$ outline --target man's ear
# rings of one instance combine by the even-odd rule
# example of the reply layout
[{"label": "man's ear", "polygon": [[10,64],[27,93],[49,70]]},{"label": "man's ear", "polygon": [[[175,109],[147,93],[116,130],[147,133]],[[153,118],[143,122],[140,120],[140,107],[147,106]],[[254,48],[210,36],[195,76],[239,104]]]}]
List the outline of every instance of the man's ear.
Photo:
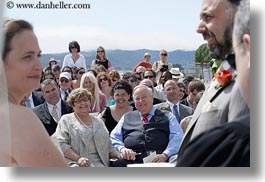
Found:
[{"label": "man's ear", "polygon": [[[245,34],[244,33],[243,38],[244,49],[246,53],[250,54],[250,45],[251,47],[250,43],[251,45],[250,35],[249,34]],[[250,70],[250,60],[249,58],[248,64],[249,65],[247,65]],[[250,58],[250,55],[249,56]]]},{"label": "man's ear", "polygon": [[250,52],[250,42],[251,44],[250,39],[250,35],[248,34],[244,34],[243,37],[243,41],[245,48],[245,50],[249,50]]}]

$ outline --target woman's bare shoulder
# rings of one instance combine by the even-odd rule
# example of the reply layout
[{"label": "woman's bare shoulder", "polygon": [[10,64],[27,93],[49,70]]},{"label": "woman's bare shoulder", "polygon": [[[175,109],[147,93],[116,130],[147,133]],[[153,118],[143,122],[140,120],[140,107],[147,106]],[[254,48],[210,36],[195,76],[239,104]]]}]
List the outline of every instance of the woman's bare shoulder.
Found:
[{"label": "woman's bare shoulder", "polygon": [[9,106],[10,118],[10,122],[11,120],[12,124],[17,124],[21,123],[22,124],[34,122],[34,124],[36,120],[39,120],[35,114],[32,110],[20,105],[12,104],[12,102]]},{"label": "woman's bare shoulder", "polygon": [[26,166],[60,166],[65,165],[64,160],[61,155],[52,142],[49,137],[49,136],[39,118],[35,115],[33,111],[25,107],[18,105],[10,104],[10,112],[11,134],[11,138],[12,156],[19,165]]}]

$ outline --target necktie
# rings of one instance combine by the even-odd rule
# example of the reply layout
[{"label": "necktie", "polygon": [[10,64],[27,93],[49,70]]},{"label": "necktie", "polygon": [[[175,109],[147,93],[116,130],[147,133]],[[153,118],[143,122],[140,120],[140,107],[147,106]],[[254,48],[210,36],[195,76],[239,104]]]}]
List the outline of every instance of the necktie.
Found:
[{"label": "necktie", "polygon": [[144,125],[145,124],[148,122],[148,115],[150,114],[144,114],[143,117],[142,121]]},{"label": "necktie", "polygon": [[178,121],[179,123],[180,121],[180,116],[178,112],[178,106],[176,105],[173,106],[174,114],[175,116]]},{"label": "necktie", "polygon": [[65,91],[65,96],[64,100],[66,101],[69,94],[68,95],[67,91]]},{"label": "necktie", "polygon": [[55,105],[54,104],[52,112],[52,116],[56,123],[58,123],[59,119],[59,117],[57,111],[57,106]]}]

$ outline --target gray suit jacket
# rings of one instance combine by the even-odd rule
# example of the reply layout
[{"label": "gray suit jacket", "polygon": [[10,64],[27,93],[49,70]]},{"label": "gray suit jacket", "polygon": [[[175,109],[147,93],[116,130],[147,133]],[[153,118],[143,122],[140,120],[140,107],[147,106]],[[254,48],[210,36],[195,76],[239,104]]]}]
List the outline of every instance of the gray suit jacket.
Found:
[{"label": "gray suit jacket", "polygon": [[[32,111],[36,114],[43,124],[46,130],[50,136],[55,132],[57,125],[57,124],[54,120],[49,111],[47,104],[47,102],[44,102],[44,103],[36,107],[32,108]],[[62,115],[70,113],[74,112],[73,111],[72,107],[69,106],[66,102],[62,100],[61,103],[61,111]]]},{"label": "gray suit jacket", "polygon": [[249,109],[245,103],[238,87],[238,83],[237,85],[234,79],[229,84],[219,89],[206,90],[197,107],[185,133],[179,152],[182,152],[183,147],[192,139],[198,135],[205,131],[221,125],[234,120],[241,115],[249,112]]},{"label": "gray suit jacket", "polygon": [[[182,104],[179,104],[179,110],[180,118],[181,120],[186,117],[192,115],[194,111],[195,110]],[[154,105],[155,108],[159,110],[165,110],[169,111],[173,113],[168,102],[164,102],[162,103],[161,103]]]}]

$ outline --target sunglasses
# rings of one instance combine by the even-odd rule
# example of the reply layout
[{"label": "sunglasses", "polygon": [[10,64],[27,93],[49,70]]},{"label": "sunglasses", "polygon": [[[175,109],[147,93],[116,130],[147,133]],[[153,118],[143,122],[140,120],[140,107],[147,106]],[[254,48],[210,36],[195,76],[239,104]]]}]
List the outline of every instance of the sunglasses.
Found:
[{"label": "sunglasses", "polygon": [[146,76],[144,76],[145,79],[152,78],[154,78],[154,76],[150,75]]},{"label": "sunglasses", "polygon": [[100,82],[105,81],[107,81],[107,78],[105,76],[104,78],[100,78],[99,80]]},{"label": "sunglasses", "polygon": [[133,79],[127,81],[130,81],[128,82],[134,83],[136,81]]},{"label": "sunglasses", "polygon": [[180,88],[180,92],[186,93],[185,92],[185,90],[181,89]]},{"label": "sunglasses", "polygon": [[161,54],[161,56],[167,56],[167,54]]},{"label": "sunglasses", "polygon": [[60,79],[60,82],[64,83],[62,82],[68,83],[70,81],[67,79]]},{"label": "sunglasses", "polygon": [[85,73],[84,71],[79,71],[78,74],[81,75]]},{"label": "sunglasses", "polygon": [[136,79],[138,80],[142,80],[141,77],[137,77]]},{"label": "sunglasses", "polygon": [[113,82],[115,82],[119,80],[112,79]]},{"label": "sunglasses", "polygon": [[103,52],[105,51],[96,51],[99,53]]},{"label": "sunglasses", "polygon": [[70,47],[70,49],[78,49],[75,47]]}]

